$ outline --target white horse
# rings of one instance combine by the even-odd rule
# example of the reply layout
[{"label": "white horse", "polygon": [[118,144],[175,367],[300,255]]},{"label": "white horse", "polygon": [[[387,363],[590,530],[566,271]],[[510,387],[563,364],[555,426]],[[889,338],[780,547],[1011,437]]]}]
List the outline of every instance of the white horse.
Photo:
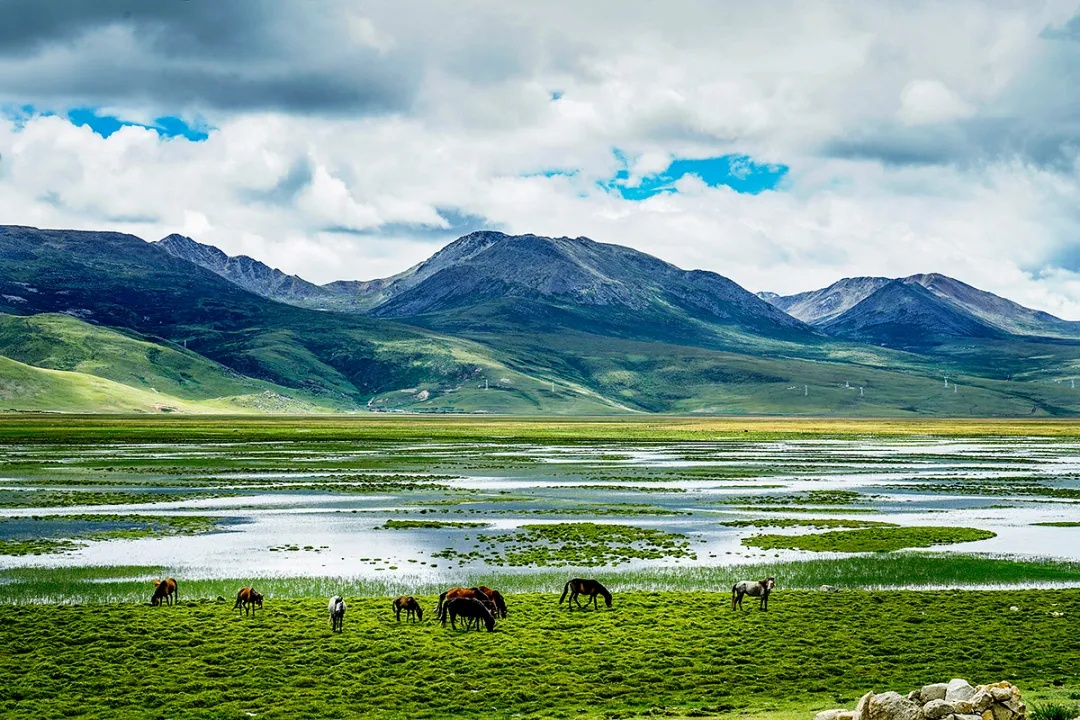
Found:
[{"label": "white horse", "polygon": [[732,590],[732,610],[735,610],[737,605],[742,610],[742,600],[745,595],[760,598],[760,610],[767,610],[768,599],[770,592],[775,588],[775,578],[769,577],[759,581],[740,581],[733,585]]},{"label": "white horse", "polygon": [[332,629],[332,631],[342,631],[343,621],[346,609],[346,604],[341,596],[334,596],[329,600],[328,608]]}]

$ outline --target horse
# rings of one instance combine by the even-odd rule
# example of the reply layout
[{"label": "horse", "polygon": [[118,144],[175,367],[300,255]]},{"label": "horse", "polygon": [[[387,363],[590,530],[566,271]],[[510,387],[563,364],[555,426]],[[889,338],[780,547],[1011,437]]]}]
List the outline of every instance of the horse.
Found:
[{"label": "horse", "polygon": [[161,606],[163,601],[167,604],[171,605],[174,601],[178,602],[178,596],[177,583],[174,578],[169,577],[163,581],[153,581],[154,591],[151,600],[151,606]]},{"label": "horse", "polygon": [[441,620],[445,620],[445,604],[450,600],[457,598],[475,599],[483,603],[493,615],[496,613],[496,607],[489,595],[479,588],[475,587],[471,588],[454,587],[449,589],[440,595],[436,611],[436,619]]},{"label": "horse", "polygon": [[486,594],[491,600],[494,606],[494,614],[497,619],[505,619],[507,616],[507,608],[505,600],[501,593],[485,586],[478,586],[478,590]]},{"label": "horse", "polygon": [[[567,582],[559,602],[560,606],[569,592],[568,608],[572,610],[571,602],[577,603],[579,609],[583,609],[578,598],[579,594],[587,594],[594,605],[594,609],[598,609],[597,596],[603,596],[608,608],[612,608],[612,595],[603,585],[594,579],[586,579],[574,578]],[[590,603],[587,599],[586,606]]]},{"label": "horse", "polygon": [[446,602],[443,611],[442,623],[444,627],[448,615],[452,626],[456,630],[456,619],[460,617],[465,619],[465,631],[469,629],[469,619],[476,619],[478,629],[480,620],[484,622],[488,632],[493,632],[495,624],[495,617],[483,602],[475,598],[455,597]]},{"label": "horse", "polygon": [[263,604],[263,595],[254,590],[254,588],[244,587],[238,592],[235,604],[233,609],[242,608],[246,616],[250,612],[254,616],[256,607],[262,610]]},{"label": "horse", "polygon": [[423,617],[423,609],[413,596],[400,596],[393,601],[393,608],[397,621],[400,622],[401,611],[405,609],[407,620],[412,620],[416,619],[422,621]]},{"label": "horse", "polygon": [[341,596],[334,596],[329,600],[328,609],[332,628],[332,632],[337,631],[342,633],[344,614],[345,616],[346,606],[345,602]]},{"label": "horse", "polygon": [[735,610],[737,605],[742,610],[742,600],[745,595],[752,597],[760,597],[759,608],[765,612],[767,609],[769,595],[775,587],[775,579],[771,577],[758,581],[742,581],[735,583],[732,587],[732,610]]}]

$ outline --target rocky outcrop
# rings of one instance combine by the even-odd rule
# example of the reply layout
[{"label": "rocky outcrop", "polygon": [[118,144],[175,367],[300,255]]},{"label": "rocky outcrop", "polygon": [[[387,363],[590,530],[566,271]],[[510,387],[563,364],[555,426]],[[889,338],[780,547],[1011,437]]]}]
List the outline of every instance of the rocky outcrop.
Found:
[{"label": "rocky outcrop", "polygon": [[954,679],[947,683],[929,684],[904,696],[892,691],[881,693],[869,692],[861,698],[854,710],[832,709],[818,713],[813,720],[1027,720],[1027,712],[1017,687],[1005,681],[987,685],[973,686],[964,679]]}]

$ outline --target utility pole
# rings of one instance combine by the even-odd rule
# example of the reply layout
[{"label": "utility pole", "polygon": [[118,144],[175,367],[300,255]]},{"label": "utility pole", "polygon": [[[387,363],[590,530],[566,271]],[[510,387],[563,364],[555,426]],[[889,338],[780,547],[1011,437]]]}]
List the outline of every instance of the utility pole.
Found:
[{"label": "utility pole", "polygon": [[807,396],[808,396],[808,386],[806,385],[804,385],[804,397]]}]

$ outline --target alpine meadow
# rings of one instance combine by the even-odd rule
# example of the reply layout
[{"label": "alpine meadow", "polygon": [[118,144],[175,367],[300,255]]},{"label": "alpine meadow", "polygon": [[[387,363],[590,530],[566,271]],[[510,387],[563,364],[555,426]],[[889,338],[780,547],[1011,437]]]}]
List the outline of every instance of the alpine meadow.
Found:
[{"label": "alpine meadow", "polygon": [[361,719],[1080,720],[1080,177],[1080,0],[899,4],[891,2],[538,2],[109,0],[0,0],[0,718]]}]

